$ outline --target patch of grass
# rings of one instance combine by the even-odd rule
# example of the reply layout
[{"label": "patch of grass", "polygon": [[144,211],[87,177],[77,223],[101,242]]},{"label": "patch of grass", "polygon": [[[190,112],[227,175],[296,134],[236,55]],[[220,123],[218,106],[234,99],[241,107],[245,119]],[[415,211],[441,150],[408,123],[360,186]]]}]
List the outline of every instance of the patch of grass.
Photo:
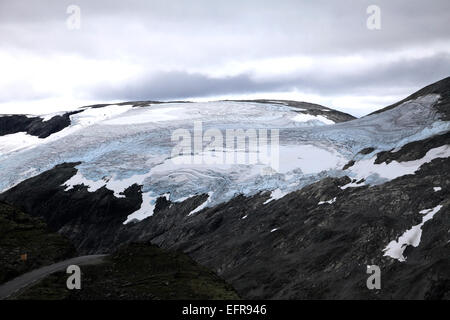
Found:
[{"label": "patch of grass", "polygon": [[161,249],[151,244],[139,243],[132,243],[124,246],[106,260],[105,264],[82,267],[81,290],[66,290],[66,280],[68,275],[64,273],[57,273],[45,279],[21,294],[17,299],[71,299],[78,300],[109,299],[115,300],[158,299],[240,299],[232,287],[211,271],[204,267],[200,266],[185,254]]}]

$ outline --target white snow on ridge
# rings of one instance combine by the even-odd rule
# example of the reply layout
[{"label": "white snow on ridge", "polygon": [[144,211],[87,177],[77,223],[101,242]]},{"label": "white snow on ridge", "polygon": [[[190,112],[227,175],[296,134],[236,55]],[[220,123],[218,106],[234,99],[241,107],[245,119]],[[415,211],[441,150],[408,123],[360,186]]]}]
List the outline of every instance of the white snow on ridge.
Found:
[{"label": "white snow on ridge", "polygon": [[144,108],[135,108],[122,117],[107,120],[102,124],[111,125],[123,125],[153,123],[174,121],[179,122],[186,122],[187,120],[218,119],[224,122],[245,120],[250,121],[257,125],[262,122],[266,123],[271,120],[275,126],[278,123],[284,126],[288,124],[295,126],[314,126],[328,124],[335,124],[324,116],[312,116],[304,113],[299,114],[298,111],[307,111],[307,110],[288,106],[276,103],[272,104],[252,102],[245,102],[217,101],[219,102],[199,103],[170,103],[154,104]]},{"label": "white snow on ridge", "polygon": [[171,201],[176,203],[180,203],[183,202],[188,199],[196,195],[190,195],[188,196],[182,197],[172,201],[171,199]]},{"label": "white snow on ridge", "polygon": [[269,199],[264,202],[263,204],[266,204],[274,200],[277,200],[282,198],[288,194],[288,192],[280,190],[279,188],[272,191]]},{"label": "white snow on ridge", "polygon": [[94,108],[90,107],[79,113],[70,116],[71,121],[73,125],[77,125],[85,127],[91,125],[113,118],[122,114],[128,111],[133,108],[132,105],[109,105],[104,107]]},{"label": "white snow on ridge", "polygon": [[98,180],[92,180],[85,177],[82,174],[79,169],[78,172],[62,185],[66,186],[65,192],[71,190],[74,186],[79,185],[84,185],[88,187],[88,192],[94,192],[103,187],[105,187],[114,192],[115,197],[125,197],[121,193],[134,184],[143,185],[144,181],[150,174],[135,175],[129,178],[119,180],[109,177],[103,177]]},{"label": "white snow on ridge", "polygon": [[360,179],[375,175],[383,179],[391,180],[401,176],[415,173],[424,164],[438,158],[445,158],[450,157],[450,145],[445,145],[434,149],[430,149],[423,158],[415,160],[403,162],[392,161],[388,164],[384,162],[380,164],[375,164],[376,156],[370,159],[360,160],[347,170],[355,174],[357,179]]},{"label": "white snow on ridge", "polygon": [[348,188],[354,188],[361,187],[367,185],[364,182],[360,183],[359,184],[356,180],[356,182],[351,182],[343,186],[340,186],[340,189],[344,190]]},{"label": "white snow on ridge", "polygon": [[38,116],[43,119],[41,120],[44,122],[50,121],[49,120],[56,116],[61,116],[65,114],[67,112],[63,111],[59,111],[61,112],[57,112],[46,114],[40,115]]},{"label": "white snow on ridge", "polygon": [[111,125],[121,125],[140,124],[154,122],[160,122],[178,120],[185,120],[191,118],[193,114],[190,114],[186,108],[178,107],[158,107],[158,105],[152,105],[152,108],[136,108],[126,115],[122,117],[117,117],[113,119],[105,121],[104,124]]},{"label": "white snow on ridge", "polygon": [[[111,105],[100,108],[87,108],[82,112],[70,116],[71,123],[68,127],[45,138],[40,138],[28,134],[24,132],[20,132],[8,135],[0,136],[0,158],[9,153],[21,151],[35,147],[39,145],[52,142],[74,133],[80,129],[98,123],[102,121],[119,115],[129,110],[132,106],[126,105],[121,106],[117,105]],[[56,113],[50,114],[40,116],[44,122],[49,120],[54,116],[66,113],[64,112],[60,112]]]},{"label": "white snow on ridge", "polygon": [[0,136],[0,155],[5,155],[9,153],[17,151],[39,144],[42,140],[35,136],[30,135],[24,132],[19,132],[17,133]]},{"label": "white snow on ridge", "polygon": [[207,200],[200,205],[195,209],[191,211],[191,212],[187,215],[190,216],[202,210],[207,207],[211,202],[211,198],[213,194],[213,192],[208,192],[208,196]]},{"label": "white snow on ridge", "polygon": [[332,204],[336,202],[337,197],[334,197],[333,199],[326,201],[321,201],[317,204],[320,205],[322,205],[327,203],[328,204]]},{"label": "white snow on ridge", "polygon": [[153,215],[155,207],[156,207],[156,200],[161,197],[165,197],[168,201],[170,193],[164,194],[160,196],[153,196],[151,192],[145,192],[147,193],[142,193],[142,201],[140,209],[136,211],[129,215],[128,215],[127,219],[122,224],[126,224],[132,221],[140,221],[144,219]]},{"label": "white snow on ridge", "polygon": [[291,119],[294,121],[301,122],[311,122],[309,121],[315,122],[319,122],[324,124],[327,125],[335,124],[335,122],[321,115],[314,116],[314,115],[300,113]]},{"label": "white snow on ridge", "polygon": [[76,186],[78,185],[82,185],[86,186],[88,191],[90,192],[94,192],[105,186],[106,186],[107,181],[103,180],[104,179],[95,181],[85,178],[79,171],[67,181],[62,185],[66,186],[65,191],[68,191],[72,189]]},{"label": "white snow on ridge", "polygon": [[427,221],[431,220],[434,216],[442,207],[442,205],[439,205],[433,208],[420,211],[420,213],[426,215],[422,218],[422,222],[419,224],[406,231],[396,240],[391,241],[383,250],[385,252],[384,256],[388,256],[392,258],[396,259],[402,262],[406,261],[406,257],[402,256],[404,251],[408,245],[412,245],[414,247],[418,247],[420,243],[422,232],[422,227]]}]

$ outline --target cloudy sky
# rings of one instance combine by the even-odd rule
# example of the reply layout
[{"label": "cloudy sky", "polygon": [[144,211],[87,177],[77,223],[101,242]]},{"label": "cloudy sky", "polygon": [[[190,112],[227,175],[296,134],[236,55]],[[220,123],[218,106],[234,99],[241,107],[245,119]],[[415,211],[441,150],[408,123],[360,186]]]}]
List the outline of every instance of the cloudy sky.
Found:
[{"label": "cloudy sky", "polygon": [[[143,0],[139,1],[73,0],[0,0],[0,113],[44,113],[54,110],[70,109],[91,103],[131,100],[206,100],[240,98],[271,98],[299,100],[317,103],[360,116],[394,102],[427,85],[450,75],[450,0],[359,0],[314,0]],[[367,26],[367,7],[375,4],[380,8],[381,30],[370,30]],[[79,21],[72,5],[80,10]]]}]

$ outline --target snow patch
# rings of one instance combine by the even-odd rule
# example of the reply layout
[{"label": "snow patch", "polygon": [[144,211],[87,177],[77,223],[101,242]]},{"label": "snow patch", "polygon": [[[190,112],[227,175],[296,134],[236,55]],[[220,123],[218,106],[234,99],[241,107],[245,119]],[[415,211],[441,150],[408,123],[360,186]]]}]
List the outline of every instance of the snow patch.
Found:
[{"label": "snow patch", "polygon": [[72,124],[76,125],[85,126],[89,126],[105,120],[110,119],[114,117],[122,114],[128,111],[133,108],[132,105],[111,105],[103,107],[95,108],[90,107],[79,113],[70,116]]},{"label": "snow patch", "polygon": [[435,187],[433,188],[434,192],[436,192],[441,191],[443,189],[440,187]]},{"label": "snow patch", "polygon": [[126,116],[105,121],[104,123],[108,125],[120,125],[141,124],[155,122],[160,122],[177,120],[190,118],[188,111],[185,107],[176,107],[152,106],[152,108],[148,108],[134,109],[130,114]]},{"label": "snow patch", "polygon": [[391,241],[383,251],[385,252],[384,256],[388,256],[392,258],[396,259],[402,262],[406,261],[406,257],[402,256],[404,251],[409,244],[415,247],[419,246],[421,238],[422,232],[422,227],[427,221],[431,220],[434,216],[442,207],[442,205],[439,205],[434,208],[420,211],[421,214],[426,215],[422,218],[422,222],[418,225],[414,226],[408,230],[404,233],[396,240]]},{"label": "snow patch", "polygon": [[63,111],[61,112],[52,113],[48,114],[41,115],[38,117],[42,118],[42,121],[45,122],[49,121],[50,120],[54,117],[57,116],[61,116],[65,114],[67,112]]},{"label": "snow patch", "polygon": [[322,205],[326,203],[328,204],[332,204],[336,202],[337,197],[334,197],[333,199],[326,201],[321,201],[317,204],[320,205]]},{"label": "snow patch", "polygon": [[179,203],[184,202],[186,200],[194,196],[195,195],[190,195],[188,196],[182,197],[175,200],[172,202]]},{"label": "snow patch", "polygon": [[126,196],[122,194],[126,189],[135,184],[140,185],[144,185],[144,180],[150,176],[150,173],[139,175],[134,175],[128,178],[122,179],[116,179],[108,177],[104,177],[98,180],[93,180],[86,178],[78,169],[78,172],[62,185],[66,185],[65,191],[71,190],[74,186],[79,185],[84,185],[88,187],[88,192],[94,192],[103,187],[105,187],[110,190],[114,192],[114,196],[118,198],[123,198]]},{"label": "snow patch", "polygon": [[364,182],[360,183],[356,182],[351,182],[343,186],[340,186],[340,189],[344,190],[348,188],[355,188],[365,186],[365,183]]},{"label": "snow patch", "polygon": [[44,140],[34,136],[30,135],[24,132],[19,132],[17,133],[0,136],[0,154],[3,155],[33,146],[39,144]]},{"label": "snow patch", "polygon": [[314,115],[300,113],[293,117],[292,120],[298,122],[320,122],[326,125],[336,124],[335,123],[335,122],[321,115],[314,116]]},{"label": "snow patch", "polygon": [[140,209],[139,209],[128,216],[126,220],[122,224],[126,224],[132,221],[141,221],[144,219],[153,215],[156,204],[157,199],[161,197],[165,197],[168,201],[170,194],[168,193],[158,196],[154,196],[152,192],[147,192],[142,194],[142,201]]},{"label": "snow patch", "polygon": [[278,188],[272,191],[271,194],[270,198],[263,203],[264,204],[266,204],[274,200],[277,200],[282,198],[289,193],[285,192]]},{"label": "snow patch", "polygon": [[[39,138],[23,132],[0,136],[0,155],[4,156],[6,154],[27,149],[38,146],[38,145],[48,143],[69,135],[84,127],[94,124],[121,114],[129,110],[133,106],[125,105],[122,106],[114,105],[99,108],[88,108],[81,112],[70,116],[71,123],[72,124],[62,130],[53,134],[46,138]],[[63,114],[66,112],[59,112],[40,116],[44,122],[49,120],[54,116]]]},{"label": "snow patch", "polygon": [[209,192],[208,195],[208,199],[195,209],[188,214],[188,216],[190,216],[202,210],[208,206],[211,202],[211,197],[213,193],[214,192]]},{"label": "snow patch", "polygon": [[106,181],[104,180],[98,180],[96,181],[88,179],[82,175],[78,170],[77,173],[64,183],[63,182],[63,186],[66,186],[65,191],[68,191],[72,189],[77,185],[83,185],[87,187],[89,192],[94,192],[106,185]]},{"label": "snow patch", "polygon": [[450,145],[445,145],[434,149],[430,149],[424,157],[420,159],[404,162],[393,161],[388,164],[384,162],[380,164],[375,164],[376,156],[370,159],[361,160],[356,163],[348,170],[355,174],[358,179],[365,178],[374,175],[384,179],[391,180],[404,175],[413,174],[424,164],[429,162],[437,158],[445,158],[450,157]]}]

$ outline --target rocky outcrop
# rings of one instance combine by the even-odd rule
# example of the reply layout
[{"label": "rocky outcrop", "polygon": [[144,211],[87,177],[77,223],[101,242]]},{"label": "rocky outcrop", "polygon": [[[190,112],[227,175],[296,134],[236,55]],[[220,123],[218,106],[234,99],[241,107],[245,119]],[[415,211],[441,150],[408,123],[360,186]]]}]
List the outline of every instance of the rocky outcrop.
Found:
[{"label": "rocky outcrop", "polygon": [[71,190],[65,191],[64,183],[78,171],[74,167],[80,163],[60,164],[53,169],[30,179],[9,190],[0,197],[9,203],[15,203],[18,207],[34,216],[43,218],[51,229],[68,237],[77,247],[82,252],[94,251],[99,252],[111,249],[111,244],[121,239],[114,240],[119,236],[116,232],[128,215],[139,209],[142,198],[139,186],[133,185],[124,192],[125,198],[116,198],[111,190],[102,188],[93,193],[89,192],[85,186],[78,186]]},{"label": "rocky outcrop", "polygon": [[391,150],[378,153],[374,164],[379,164],[384,162],[389,163],[394,160],[400,162],[410,161],[423,158],[429,150],[445,145],[450,145],[450,132],[441,135],[437,135],[424,140],[416,141],[407,144],[403,146],[397,151]]},{"label": "rocky outcrop", "polygon": [[45,122],[42,117],[30,117],[23,115],[16,115],[0,116],[0,136],[10,134],[21,132],[25,132],[33,136],[36,136],[40,138],[45,138],[71,125],[70,116],[82,111],[76,111],[72,112],[69,112],[62,115],[57,115]]}]

